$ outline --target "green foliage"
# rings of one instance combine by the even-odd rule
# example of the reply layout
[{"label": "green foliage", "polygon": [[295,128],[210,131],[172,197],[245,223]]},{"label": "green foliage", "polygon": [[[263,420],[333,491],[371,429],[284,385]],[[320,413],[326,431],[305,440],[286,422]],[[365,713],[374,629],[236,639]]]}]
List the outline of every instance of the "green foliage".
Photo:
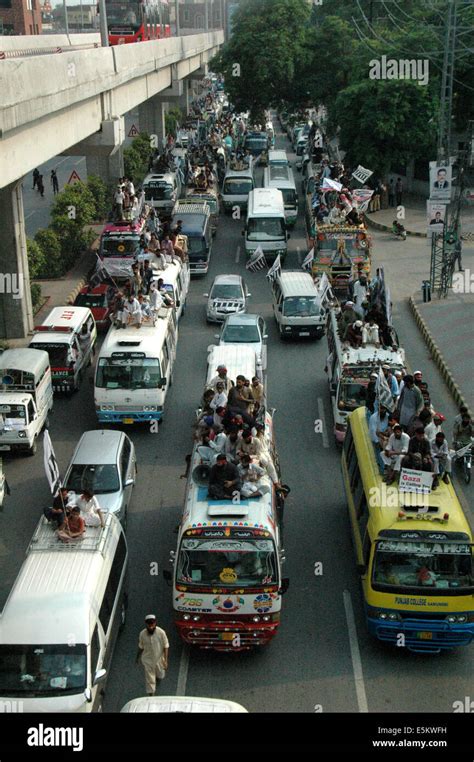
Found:
[{"label": "green foliage", "polygon": [[165,115],[165,125],[166,135],[170,134],[176,138],[178,125],[183,124],[185,117],[184,113],[180,107],[176,106],[172,106]]},{"label": "green foliage", "polygon": [[51,227],[59,236],[61,243],[61,248],[65,271],[69,268],[90,244],[90,230],[84,230],[86,226],[91,225],[94,220],[96,207],[94,197],[89,187],[83,183],[77,183],[72,186],[66,187],[61,193],[56,196],[51,212]]},{"label": "green foliage", "polygon": [[305,29],[312,11],[306,0],[242,0],[233,20],[233,33],[229,41],[211,62],[211,68],[224,75],[228,94],[237,111],[250,109],[251,119],[255,119],[262,111],[270,106],[278,106],[294,99],[298,62],[306,56],[304,47],[306,35]]},{"label": "green foliage", "polygon": [[44,272],[46,257],[42,248],[36,240],[27,239],[27,252],[29,271],[30,279],[34,280],[34,279],[43,277],[42,273]]},{"label": "green foliage", "polygon": [[436,126],[433,120],[435,113],[435,106],[427,89],[411,81],[381,81],[367,80],[343,90],[336,99],[330,118],[329,129],[340,126],[340,143],[347,152],[346,156],[348,165],[360,163],[382,176],[388,172],[391,164],[404,164],[415,155],[419,158],[424,156],[428,157],[435,147]]},{"label": "green foliage", "polygon": [[41,288],[40,284],[32,283],[30,287],[31,296],[33,311],[34,313],[41,306],[42,298],[41,292]]},{"label": "green foliage", "polygon": [[93,175],[89,175],[87,181],[87,187],[93,196],[95,208],[94,215],[95,220],[103,220],[107,215],[110,206],[109,199],[110,197],[106,183],[99,176]]},{"label": "green foliage", "polygon": [[[62,255],[60,239],[53,229],[40,229],[36,232],[34,241],[30,242],[41,254],[41,265],[38,269],[36,274],[33,276],[30,265],[30,276],[40,278],[55,278],[59,277],[67,270]],[[30,261],[30,244],[28,244],[28,256]]]},{"label": "green foliage", "polygon": [[142,182],[148,170],[148,164],[151,152],[150,141],[150,136],[146,133],[142,133],[133,139],[132,143],[128,148],[124,149],[124,171],[126,177],[132,178],[135,187]]}]

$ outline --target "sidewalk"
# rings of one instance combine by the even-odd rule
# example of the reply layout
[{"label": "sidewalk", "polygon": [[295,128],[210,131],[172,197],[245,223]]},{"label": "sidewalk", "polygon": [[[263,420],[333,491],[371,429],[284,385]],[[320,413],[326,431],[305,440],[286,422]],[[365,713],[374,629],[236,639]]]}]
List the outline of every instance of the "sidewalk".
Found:
[{"label": "sidewalk", "polygon": [[[405,210],[405,220],[400,220],[406,229],[408,234],[420,237],[426,237],[427,230],[426,207],[426,201],[420,197],[404,194],[402,199]],[[381,230],[391,230],[392,224],[396,217],[396,207],[387,208],[379,211],[366,214],[366,219],[369,226]],[[461,212],[462,230],[463,237],[469,234],[474,234],[474,205],[469,206],[463,205]]]}]

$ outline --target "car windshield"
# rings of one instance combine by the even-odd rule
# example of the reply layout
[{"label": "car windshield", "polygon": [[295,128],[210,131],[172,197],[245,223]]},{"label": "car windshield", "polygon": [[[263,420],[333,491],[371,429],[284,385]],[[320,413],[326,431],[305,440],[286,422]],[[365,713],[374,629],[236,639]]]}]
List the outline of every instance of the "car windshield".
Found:
[{"label": "car windshield", "polygon": [[76,297],[75,304],[77,306],[82,306],[90,308],[107,308],[107,299],[105,294],[80,294]]},{"label": "car windshield", "polygon": [[161,379],[159,360],[154,358],[134,357],[125,353],[120,357],[99,358],[96,380],[97,388],[114,389],[155,389],[159,387]]},{"label": "car windshield", "polygon": [[346,379],[342,379],[340,386],[339,401],[338,406],[341,409],[351,411],[366,404],[367,390],[369,379],[361,378],[348,378]]},{"label": "car windshield", "polygon": [[207,255],[206,248],[204,240],[200,237],[193,237],[188,234],[188,255],[191,260],[196,260],[202,257],[203,261],[207,260]]},{"label": "car windshield", "polygon": [[48,353],[51,368],[66,367],[69,365],[68,358],[68,345],[60,343],[32,343],[28,346],[32,348],[46,351]]},{"label": "car windshield", "polygon": [[321,310],[319,300],[315,297],[285,297],[283,305],[283,314],[287,317],[314,317],[319,315]]},{"label": "car windshield", "polygon": [[3,405],[0,405],[0,430],[4,428],[7,429],[12,425],[17,424],[24,426],[27,421],[27,410],[25,405],[21,404],[7,404]]},{"label": "car windshield", "polygon": [[241,286],[237,284],[217,284],[213,286],[210,295],[210,299],[242,299],[243,295]]},{"label": "car windshield", "polygon": [[229,324],[222,329],[221,340],[227,343],[253,343],[260,342],[261,340],[257,325],[253,324]]},{"label": "car windshield", "polygon": [[101,244],[101,256],[106,257],[104,258],[113,257],[117,258],[134,256],[138,253],[139,247],[139,236],[127,237],[127,238],[116,236],[118,237],[103,237]]},{"label": "car windshield", "polygon": [[285,239],[285,226],[283,218],[251,218],[248,220],[247,237],[248,240],[264,241],[279,240]]},{"label": "car windshield", "polygon": [[87,654],[85,645],[78,645],[56,644],[54,645],[0,645],[0,695],[11,697],[34,698],[63,696],[82,693],[86,687]]},{"label": "car windshield", "polygon": [[245,195],[249,193],[253,188],[253,181],[249,178],[227,178],[224,183],[223,194],[230,195]]},{"label": "car windshield", "polygon": [[79,494],[88,489],[97,494],[103,494],[117,492],[120,488],[120,481],[116,464],[97,465],[91,464],[73,464],[66,480],[65,487]]},{"label": "car windshield", "polygon": [[177,569],[177,581],[181,583],[201,585],[250,586],[269,584],[276,584],[277,580],[276,560],[274,546],[272,540],[253,540],[241,541],[233,540],[189,539],[185,538],[182,543],[180,550]]},{"label": "car windshield", "polygon": [[244,148],[251,150],[259,150],[263,151],[267,149],[268,141],[266,137],[259,138],[258,137],[254,138],[246,138]]},{"label": "car windshield", "polygon": [[144,188],[145,192],[145,198],[147,201],[152,200],[171,200],[173,192],[173,187],[169,184],[163,182],[159,183],[150,183]]},{"label": "car windshield", "polygon": [[471,547],[468,543],[428,542],[407,542],[395,540],[382,540],[377,543],[374,559],[372,581],[376,589],[390,588],[392,590],[402,591],[407,588],[440,589],[447,595],[461,589],[472,589],[474,584],[473,568]]}]

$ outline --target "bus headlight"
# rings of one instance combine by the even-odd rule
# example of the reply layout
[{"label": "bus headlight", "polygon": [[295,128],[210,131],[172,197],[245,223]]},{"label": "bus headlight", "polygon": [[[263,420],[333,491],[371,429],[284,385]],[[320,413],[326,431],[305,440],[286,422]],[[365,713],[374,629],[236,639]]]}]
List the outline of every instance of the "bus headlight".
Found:
[{"label": "bus headlight", "polygon": [[446,617],[446,621],[449,623],[466,623],[467,621],[467,616],[463,614],[464,615],[459,615],[451,614]]},{"label": "bus headlight", "polygon": [[200,618],[202,618],[198,615],[194,615],[192,618],[193,621],[195,622],[200,621]]},{"label": "bus headlight", "polygon": [[260,622],[260,617],[258,616],[253,616],[252,619],[252,621],[257,623]]},{"label": "bus headlight", "polygon": [[266,622],[271,621],[271,616],[269,615],[265,615],[261,618]]},{"label": "bus headlight", "polygon": [[188,614],[184,614],[183,616],[183,620],[185,621],[189,621],[191,618],[192,617]]},{"label": "bus headlight", "polygon": [[101,411],[113,411],[114,409],[114,405],[101,405],[100,408]]},{"label": "bus headlight", "polygon": [[150,405],[152,406],[143,406],[143,411],[152,412],[156,411],[156,406]]},{"label": "bus headlight", "polygon": [[26,436],[26,431],[18,431],[18,437],[23,438],[27,437]]},{"label": "bus headlight", "polygon": [[398,614],[394,612],[390,612],[388,616],[388,619],[392,621],[398,621],[400,618]]},{"label": "bus headlight", "polygon": [[387,613],[383,612],[377,612],[377,618],[378,618],[382,620],[387,620],[388,618],[388,617]]}]

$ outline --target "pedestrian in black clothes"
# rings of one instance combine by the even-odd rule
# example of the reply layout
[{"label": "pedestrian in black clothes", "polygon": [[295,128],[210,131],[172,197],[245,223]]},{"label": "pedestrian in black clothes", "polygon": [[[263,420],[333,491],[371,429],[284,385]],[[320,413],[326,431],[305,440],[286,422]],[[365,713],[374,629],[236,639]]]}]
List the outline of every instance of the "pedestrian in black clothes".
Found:
[{"label": "pedestrian in black clothes", "polygon": [[396,192],[396,196],[397,206],[399,206],[402,204],[403,184],[401,178],[399,177],[396,184],[395,188]]},{"label": "pedestrian in black clothes", "polygon": [[389,182],[388,193],[389,206],[394,208],[395,204],[395,186],[393,178],[391,178]]},{"label": "pedestrian in black clothes", "polygon": [[39,176],[40,176],[39,170],[36,167],[33,172],[33,189],[32,187],[33,191],[37,185]]},{"label": "pedestrian in black clothes", "polygon": [[55,169],[51,170],[51,183],[53,188],[53,192],[55,196],[59,191],[59,185],[57,175]]},{"label": "pedestrian in black clothes", "polygon": [[44,175],[40,174],[37,180],[37,187],[41,195],[41,197],[44,197],[44,189],[43,176]]},{"label": "pedestrian in black clothes", "polygon": [[225,454],[219,454],[216,459],[216,463],[211,469],[209,477],[208,490],[208,497],[215,500],[230,499],[234,497],[238,497],[240,492],[241,482],[238,469],[234,464],[228,462]]}]

